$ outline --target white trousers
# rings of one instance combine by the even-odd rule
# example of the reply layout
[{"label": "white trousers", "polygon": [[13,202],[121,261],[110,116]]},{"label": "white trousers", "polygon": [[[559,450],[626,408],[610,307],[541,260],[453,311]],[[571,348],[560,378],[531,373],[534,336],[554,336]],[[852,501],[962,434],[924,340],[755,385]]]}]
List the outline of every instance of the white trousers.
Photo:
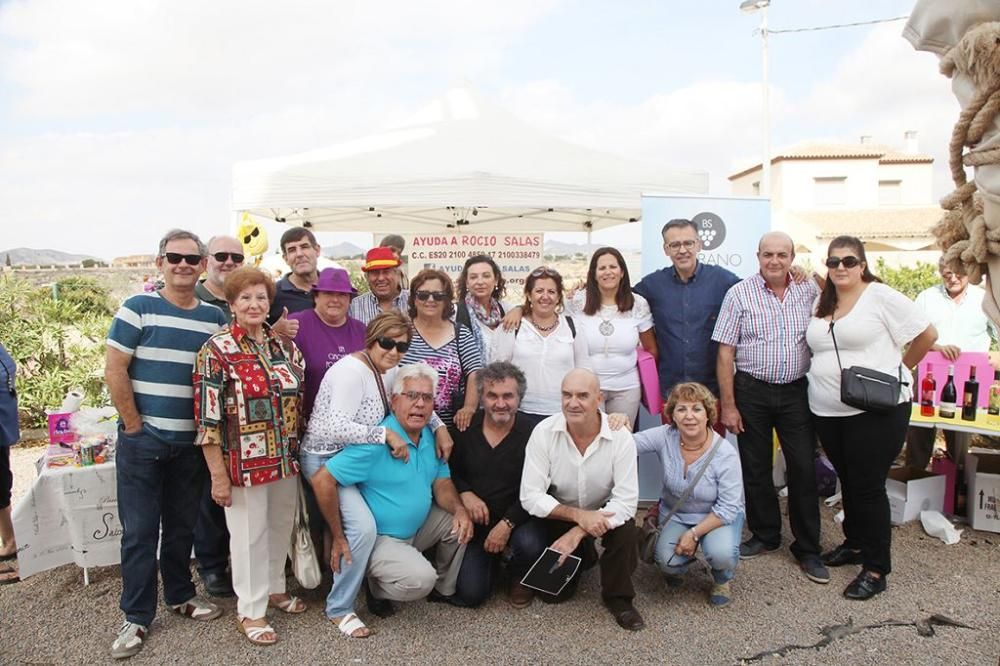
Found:
[{"label": "white trousers", "polygon": [[[377,537],[368,565],[369,584],[373,595],[377,598],[401,601],[413,601],[426,597],[435,587],[441,595],[450,596],[455,593],[457,580],[466,546],[458,543],[457,537],[452,530],[453,515],[434,504],[425,522],[412,539],[405,540],[383,535]],[[436,544],[435,565],[431,564],[421,553]]]},{"label": "white trousers", "polygon": [[237,612],[243,617],[258,619],[265,617],[270,594],[281,594],[286,591],[285,564],[289,550],[298,490],[298,475],[258,486],[232,488],[232,505],[225,509],[227,525],[230,533],[230,545],[232,568],[232,584],[237,596]]},{"label": "white trousers", "polygon": [[636,422],[641,401],[641,387],[635,387],[631,389],[619,390],[610,390],[604,391],[605,399],[605,413],[609,414],[616,413],[624,413],[630,418],[633,424]]}]

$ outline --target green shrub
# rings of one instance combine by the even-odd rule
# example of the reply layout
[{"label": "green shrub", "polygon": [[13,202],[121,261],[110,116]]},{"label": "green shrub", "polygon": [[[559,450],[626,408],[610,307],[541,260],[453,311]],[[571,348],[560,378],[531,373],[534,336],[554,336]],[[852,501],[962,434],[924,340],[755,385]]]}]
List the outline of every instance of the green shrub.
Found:
[{"label": "green shrub", "polygon": [[918,261],[914,267],[904,266],[897,268],[892,268],[887,265],[883,258],[878,258],[874,273],[889,286],[904,294],[912,300],[923,290],[941,282],[941,278],[936,265]]}]

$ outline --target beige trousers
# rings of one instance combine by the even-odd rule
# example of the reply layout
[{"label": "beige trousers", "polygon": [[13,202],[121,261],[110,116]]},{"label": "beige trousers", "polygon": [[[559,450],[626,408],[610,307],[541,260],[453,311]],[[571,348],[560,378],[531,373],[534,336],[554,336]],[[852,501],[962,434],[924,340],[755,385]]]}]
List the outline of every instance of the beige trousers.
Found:
[{"label": "beige trousers", "polygon": [[237,611],[241,616],[253,619],[265,618],[269,594],[281,594],[286,591],[285,564],[289,550],[297,498],[298,475],[259,486],[232,488],[232,505],[225,509],[227,526],[229,530],[232,571],[232,584],[237,596]]},{"label": "beige trousers", "polygon": [[[401,601],[414,601],[425,597],[434,589],[444,596],[453,595],[466,546],[458,543],[457,537],[452,531],[452,515],[434,503],[422,527],[411,539],[405,540],[383,535],[378,535],[368,566],[369,583],[373,597]],[[422,552],[437,544],[434,566],[423,556]]]}]

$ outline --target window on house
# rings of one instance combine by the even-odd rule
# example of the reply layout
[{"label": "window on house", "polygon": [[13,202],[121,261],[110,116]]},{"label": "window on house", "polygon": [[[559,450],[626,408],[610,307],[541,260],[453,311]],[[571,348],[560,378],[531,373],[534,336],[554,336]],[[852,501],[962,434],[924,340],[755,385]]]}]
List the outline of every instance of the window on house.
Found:
[{"label": "window on house", "polygon": [[901,180],[880,180],[878,189],[879,201],[879,205],[899,205],[901,202]]},{"label": "window on house", "polygon": [[752,192],[754,196],[760,196],[761,190],[761,185],[760,181],[752,182]]},{"label": "window on house", "polygon": [[845,205],[847,201],[846,177],[816,177],[814,180],[814,195],[816,206],[830,206]]}]

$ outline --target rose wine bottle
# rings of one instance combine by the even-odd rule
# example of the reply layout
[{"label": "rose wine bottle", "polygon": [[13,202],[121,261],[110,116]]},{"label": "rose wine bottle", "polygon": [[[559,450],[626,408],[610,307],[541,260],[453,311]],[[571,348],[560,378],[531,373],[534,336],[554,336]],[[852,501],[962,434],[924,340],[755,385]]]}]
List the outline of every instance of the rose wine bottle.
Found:
[{"label": "rose wine bottle", "polygon": [[921,382],[920,389],[920,412],[922,416],[933,417],[935,413],[934,405],[936,390],[936,382],[933,375],[933,365],[928,365],[925,375]]}]

